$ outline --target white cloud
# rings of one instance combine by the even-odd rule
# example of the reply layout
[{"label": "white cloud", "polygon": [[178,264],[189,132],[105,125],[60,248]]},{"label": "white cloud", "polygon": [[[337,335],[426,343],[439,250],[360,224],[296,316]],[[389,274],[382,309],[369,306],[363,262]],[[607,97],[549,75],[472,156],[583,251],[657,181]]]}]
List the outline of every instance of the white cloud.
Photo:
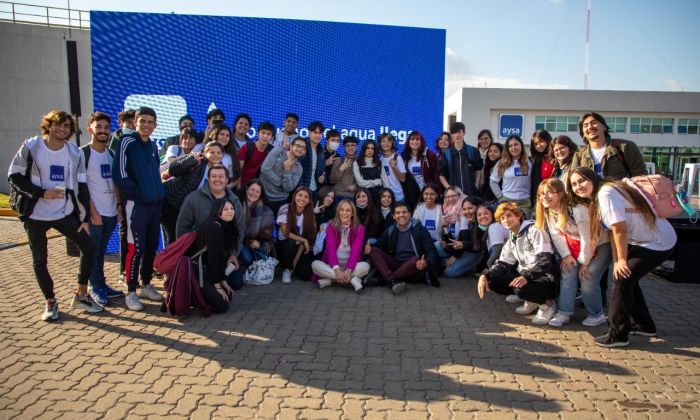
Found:
[{"label": "white cloud", "polygon": [[681,92],[686,90],[687,86],[678,81],[674,79],[665,79],[664,82],[669,90],[672,91],[676,91]]},{"label": "white cloud", "polygon": [[570,85],[564,84],[550,83],[548,84],[525,82],[515,78],[500,77],[478,74],[473,72],[470,60],[457,54],[452,48],[447,47],[446,52],[446,57],[445,98],[449,97],[455,92],[464,87],[512,88],[545,89],[569,89]]}]

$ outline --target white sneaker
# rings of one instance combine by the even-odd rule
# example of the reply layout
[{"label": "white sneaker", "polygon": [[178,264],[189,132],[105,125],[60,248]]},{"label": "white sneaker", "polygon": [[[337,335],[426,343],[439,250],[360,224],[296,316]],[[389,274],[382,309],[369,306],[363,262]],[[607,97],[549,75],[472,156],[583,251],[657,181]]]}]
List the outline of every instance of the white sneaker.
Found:
[{"label": "white sneaker", "polygon": [[282,283],[286,284],[290,284],[292,281],[292,272],[289,270],[284,269],[282,276]]},{"label": "white sneaker", "polygon": [[539,309],[536,315],[532,318],[532,323],[536,325],[543,325],[547,324],[552,319],[555,314],[557,309],[555,304],[550,305],[542,304],[544,305],[539,305]]},{"label": "white sneaker", "polygon": [[549,320],[548,325],[556,327],[560,327],[567,323],[569,323],[570,319],[570,316],[558,312],[553,318]]},{"label": "white sneaker", "polygon": [[331,285],[332,283],[333,282],[329,279],[319,279],[318,282],[319,289],[322,289]]},{"label": "white sneaker", "polygon": [[125,299],[125,303],[128,309],[135,311],[138,311],[143,310],[143,306],[140,301],[138,296],[137,296],[136,292],[128,292]]},{"label": "white sneaker", "polygon": [[362,281],[360,278],[356,277],[352,277],[351,281],[351,285],[353,286],[356,293],[359,293],[363,288]]},{"label": "white sneaker", "polygon": [[76,295],[74,295],[70,305],[74,308],[83,310],[90,313],[95,313],[103,311],[104,307],[96,302],[91,298],[89,294],[87,294],[82,298],[80,298]]},{"label": "white sneaker", "polygon": [[583,325],[589,327],[594,327],[599,326],[604,324],[608,321],[606,316],[605,313],[601,313],[600,315],[596,316],[590,316],[590,315],[585,319],[582,322]]},{"label": "white sneaker", "polygon": [[524,301],[524,303],[516,308],[515,312],[522,315],[526,315],[530,314],[535,311],[539,308],[538,304],[532,302]]},{"label": "white sneaker", "polygon": [[140,296],[141,298],[145,298],[154,301],[160,301],[164,299],[163,295],[162,295],[150,284],[147,285],[142,287],[140,292]]},{"label": "white sneaker", "polygon": [[505,299],[506,302],[511,303],[521,303],[524,301],[516,295],[512,294],[513,295],[508,295]]}]

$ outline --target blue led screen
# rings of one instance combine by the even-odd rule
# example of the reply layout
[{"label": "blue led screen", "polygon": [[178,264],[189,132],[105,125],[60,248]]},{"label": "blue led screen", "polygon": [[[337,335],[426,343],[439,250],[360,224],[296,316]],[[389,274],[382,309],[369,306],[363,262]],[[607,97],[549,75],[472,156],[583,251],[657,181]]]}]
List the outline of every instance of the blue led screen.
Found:
[{"label": "blue led screen", "polygon": [[308,122],[319,119],[328,128],[336,128],[344,134],[354,134],[361,139],[378,137],[384,131],[395,132],[401,144],[410,130],[421,130],[431,148],[442,129],[445,52],[445,30],[436,29],[297,20],[138,13],[91,12],[91,30],[94,107],[115,117],[124,107],[153,106],[158,114],[158,128],[154,134],[155,139],[177,134],[177,119],[184,114],[193,115],[197,130],[204,130],[206,112],[216,106],[226,113],[226,123],[231,125],[236,114],[244,112],[253,118],[252,136],[259,122],[268,120],[280,130],[287,112],[299,114],[299,132],[305,136]]}]

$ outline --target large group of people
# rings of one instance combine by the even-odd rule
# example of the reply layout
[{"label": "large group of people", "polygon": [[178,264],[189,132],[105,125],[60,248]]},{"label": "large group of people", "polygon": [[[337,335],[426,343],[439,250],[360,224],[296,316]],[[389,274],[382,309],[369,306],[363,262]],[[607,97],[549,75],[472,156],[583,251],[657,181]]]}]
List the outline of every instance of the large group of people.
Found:
[{"label": "large group of people", "polygon": [[[402,151],[391,133],[362,141],[313,121],[308,124],[308,138],[298,135],[299,116],[289,112],[279,133],[269,121],[257,125],[257,140],[247,136],[253,121],[248,114],[237,114],[232,128],[226,125],[225,113],[218,108],[208,113],[206,129],[196,132],[191,115],[180,118],[180,134],[167,139],[160,150],[151,136],[158,123],[155,110],[145,107],[119,113],[118,128],[110,138],[111,116],[97,111],[87,119],[90,143],[80,148],[69,142],[77,128],[74,118],[64,111],[51,111],[41,119],[41,135],[25,141],[15,155],[7,174],[29,239],[37,281],[46,300],[42,320],[57,320],[59,313],[48,265],[46,230],[56,228],[79,247],[81,256],[77,287],[70,306],[94,313],[125,293],[108,286],[104,273],[104,256],[109,238],[119,223],[120,251],[120,281],[126,289],[125,303],[128,310],[143,310],[141,299],[160,301],[164,298],[153,286],[153,264],[161,232],[166,245],[195,230],[199,236],[187,253],[202,253],[202,296],[216,314],[227,311],[236,290],[244,287],[244,272],[262,258],[277,257],[283,283],[310,280],[320,288],[343,287],[359,292],[368,287],[385,286],[398,295],[415,282],[440,287],[440,277],[463,278],[474,273],[480,299],[492,290],[517,305],[517,314],[535,314],[532,323],[559,327],[571,321],[578,293],[588,315],[581,323],[589,328],[609,323],[608,332],[594,341],[601,347],[627,346],[629,335],[654,335],[657,331],[638,282],[642,277],[668,257],[677,240],[673,229],[625,178],[647,173],[641,154],[632,141],[611,139],[603,116],[590,111],[579,120],[579,132],[586,146],[580,149],[565,134],[554,138],[545,130],[534,131],[528,149],[519,135],[511,135],[500,145],[488,130],[479,131],[474,147],[466,142],[464,124],[455,122],[430,145],[419,131],[409,133]],[[605,301],[609,276],[612,282],[611,299]]]}]

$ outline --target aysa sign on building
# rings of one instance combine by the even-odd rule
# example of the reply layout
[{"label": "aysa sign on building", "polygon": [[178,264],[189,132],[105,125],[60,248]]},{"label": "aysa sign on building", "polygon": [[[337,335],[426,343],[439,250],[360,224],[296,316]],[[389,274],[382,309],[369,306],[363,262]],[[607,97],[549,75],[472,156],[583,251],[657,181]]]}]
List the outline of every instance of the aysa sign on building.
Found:
[{"label": "aysa sign on building", "polygon": [[505,139],[511,135],[515,134],[522,137],[523,133],[523,126],[524,118],[523,114],[499,114],[499,138]]}]

